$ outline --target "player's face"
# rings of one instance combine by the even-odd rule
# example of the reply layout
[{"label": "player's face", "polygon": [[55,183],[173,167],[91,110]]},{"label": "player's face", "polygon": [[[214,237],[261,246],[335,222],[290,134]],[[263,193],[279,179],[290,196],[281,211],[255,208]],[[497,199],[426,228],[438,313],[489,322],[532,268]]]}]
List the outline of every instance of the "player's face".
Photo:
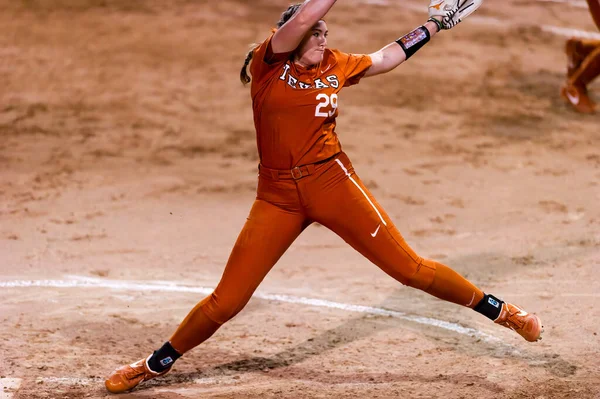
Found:
[{"label": "player's face", "polygon": [[307,34],[300,44],[296,53],[296,60],[301,64],[305,66],[311,66],[317,64],[322,61],[324,52],[327,46],[327,38],[328,32],[326,23],[323,21],[319,21]]}]

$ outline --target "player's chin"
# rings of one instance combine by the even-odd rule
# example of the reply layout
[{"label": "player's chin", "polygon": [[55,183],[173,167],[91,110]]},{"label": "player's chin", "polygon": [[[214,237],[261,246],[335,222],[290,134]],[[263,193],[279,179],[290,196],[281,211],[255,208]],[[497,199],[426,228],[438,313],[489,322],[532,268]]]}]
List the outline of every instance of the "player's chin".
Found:
[{"label": "player's chin", "polygon": [[312,59],[313,64],[317,64],[321,62],[323,60],[324,56],[324,51],[318,50],[317,52],[316,50],[313,56],[313,61]]}]

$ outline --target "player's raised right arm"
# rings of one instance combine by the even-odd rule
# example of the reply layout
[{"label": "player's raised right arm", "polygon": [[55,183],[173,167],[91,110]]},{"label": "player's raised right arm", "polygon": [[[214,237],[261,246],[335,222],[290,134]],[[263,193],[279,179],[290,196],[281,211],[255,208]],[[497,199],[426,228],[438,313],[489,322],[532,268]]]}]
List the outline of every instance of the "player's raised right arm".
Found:
[{"label": "player's raised right arm", "polygon": [[277,31],[274,35],[271,42],[273,53],[282,53],[294,51],[298,46],[307,32],[320,20],[322,19],[336,2],[336,0],[306,0],[292,18],[281,27]]}]

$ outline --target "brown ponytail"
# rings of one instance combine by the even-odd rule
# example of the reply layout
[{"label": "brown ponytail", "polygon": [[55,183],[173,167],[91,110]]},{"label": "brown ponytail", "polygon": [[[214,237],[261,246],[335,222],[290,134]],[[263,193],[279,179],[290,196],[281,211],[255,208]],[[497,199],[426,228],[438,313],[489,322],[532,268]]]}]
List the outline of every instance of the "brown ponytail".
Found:
[{"label": "brown ponytail", "polygon": [[[251,82],[251,79],[247,72],[247,68],[254,55],[254,51],[259,45],[254,45],[252,49],[248,53],[245,60],[244,64],[240,72],[240,78],[241,82],[245,85]],[[290,6],[281,15],[281,17],[277,24],[277,28],[281,28],[301,7],[302,3],[298,3]]]},{"label": "brown ponytail", "polygon": [[242,83],[242,84],[246,85],[246,84],[250,83],[251,79],[247,72],[247,68],[249,64],[253,57],[255,48],[252,48],[248,53],[245,59],[244,65],[241,69],[240,74],[240,79]]}]

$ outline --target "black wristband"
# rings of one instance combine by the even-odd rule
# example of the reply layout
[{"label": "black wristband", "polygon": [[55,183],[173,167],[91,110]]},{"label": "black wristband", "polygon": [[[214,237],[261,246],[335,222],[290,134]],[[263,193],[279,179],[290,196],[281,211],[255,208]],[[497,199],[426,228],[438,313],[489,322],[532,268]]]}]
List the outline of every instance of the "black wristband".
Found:
[{"label": "black wristband", "polygon": [[430,41],[431,36],[428,30],[425,26],[421,26],[404,36],[395,41],[398,43],[404,51],[406,55],[407,60],[426,44]]}]

